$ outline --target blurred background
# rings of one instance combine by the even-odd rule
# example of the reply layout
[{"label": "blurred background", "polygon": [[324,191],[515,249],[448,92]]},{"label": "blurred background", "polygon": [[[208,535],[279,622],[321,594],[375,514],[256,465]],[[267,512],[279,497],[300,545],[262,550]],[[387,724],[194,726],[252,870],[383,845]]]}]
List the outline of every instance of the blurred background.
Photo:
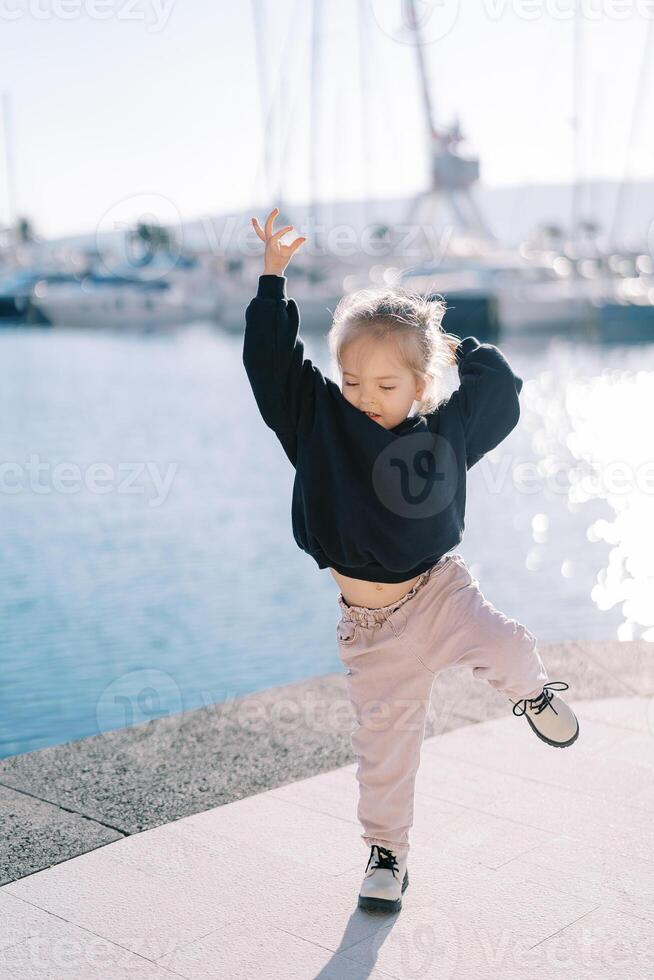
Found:
[{"label": "blurred background", "polygon": [[245,308],[256,291],[263,249],[248,220],[280,207],[277,229],[289,223],[308,240],[287,270],[288,292],[299,303],[306,355],[337,381],[324,340],[339,296],[364,285],[401,284],[447,300],[446,329],[499,344],[523,382],[521,422],[506,440],[470,472],[463,553],[489,599],[545,641],[654,638],[654,188],[654,8],[621,0],[462,3],[388,0],[259,0],[240,5],[206,0],[18,0],[1,5],[0,43],[0,758],[340,669],[335,638],[337,587],[292,540],[290,512],[293,471],[275,437],[260,419],[241,361]]}]

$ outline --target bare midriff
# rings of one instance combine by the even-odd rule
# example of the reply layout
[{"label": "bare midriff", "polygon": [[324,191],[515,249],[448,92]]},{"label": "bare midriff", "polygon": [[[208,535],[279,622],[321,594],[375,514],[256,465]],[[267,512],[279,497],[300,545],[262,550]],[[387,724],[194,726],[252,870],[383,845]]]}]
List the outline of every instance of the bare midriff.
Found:
[{"label": "bare midriff", "polygon": [[362,606],[369,608],[380,608],[401,599],[418,581],[419,575],[404,582],[396,583],[375,583],[345,576],[330,568],[330,571],[339,587],[344,599],[349,605]]}]

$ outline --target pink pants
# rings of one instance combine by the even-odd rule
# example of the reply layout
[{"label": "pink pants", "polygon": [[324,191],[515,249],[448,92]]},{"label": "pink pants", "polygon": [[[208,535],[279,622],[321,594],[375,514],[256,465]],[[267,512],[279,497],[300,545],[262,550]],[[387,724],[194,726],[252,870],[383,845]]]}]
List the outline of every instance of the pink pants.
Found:
[{"label": "pink pants", "polygon": [[361,836],[366,846],[376,843],[394,850],[398,856],[409,851],[409,831],[413,823],[415,781],[434,678],[442,669],[453,666],[470,667],[474,676],[483,679],[513,701],[537,696],[548,679],[534,635],[516,620],[507,618],[486,600],[459,553],[448,553],[422,575],[411,590],[397,602],[378,609],[348,605],[340,592],[337,599],[343,616],[336,626],[340,660],[347,669],[346,681],[357,723],[349,738],[358,763],[357,774],[360,789],[357,816],[365,831]]}]

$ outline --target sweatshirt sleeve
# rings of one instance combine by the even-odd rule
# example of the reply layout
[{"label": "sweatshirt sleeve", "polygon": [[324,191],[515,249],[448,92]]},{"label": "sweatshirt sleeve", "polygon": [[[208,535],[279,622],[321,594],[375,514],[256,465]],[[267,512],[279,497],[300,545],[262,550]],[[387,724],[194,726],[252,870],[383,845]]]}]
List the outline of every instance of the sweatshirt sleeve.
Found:
[{"label": "sweatshirt sleeve", "polygon": [[319,372],[308,358],[304,358],[304,344],[299,335],[300,315],[295,300],[286,296],[286,276],[260,275],[257,293],[246,308],[243,350],[243,363],[259,410],[265,424],[276,433],[290,461],[295,467],[297,458],[297,432],[303,412],[308,409],[313,398],[315,381]]},{"label": "sweatshirt sleeve", "polygon": [[461,341],[456,349],[456,359],[460,384],[446,404],[459,414],[465,436],[467,465],[468,469],[481,459],[483,455],[498,445],[516,425],[520,416],[519,394],[523,385],[523,380],[513,372],[507,360],[498,348],[488,343],[480,343],[476,337],[468,336]]}]

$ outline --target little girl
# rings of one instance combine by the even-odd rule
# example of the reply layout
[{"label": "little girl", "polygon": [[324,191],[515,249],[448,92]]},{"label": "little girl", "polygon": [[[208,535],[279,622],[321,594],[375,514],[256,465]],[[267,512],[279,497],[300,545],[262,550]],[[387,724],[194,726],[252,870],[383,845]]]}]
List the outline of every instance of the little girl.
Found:
[{"label": "little girl", "polygon": [[[399,911],[408,879],[409,831],[413,823],[414,788],[434,677],[447,666],[464,666],[509,698],[515,715],[524,715],[534,733],[550,746],[571,746],[580,731],[575,713],[554,691],[569,688],[564,681],[549,682],[533,633],[490,605],[455,547],[462,541],[467,470],[498,444],[518,423],[521,382],[497,347],[443,332],[445,305],[402,290],[361,290],[340,299],[328,339],[342,378],[338,386],[305,357],[297,303],[286,296],[285,268],[306,237],[284,246],[280,240],[293,226],[274,232],[275,207],[262,228],[254,217],[251,224],[265,245],[264,272],[246,312],[243,361],[262,419],[276,434],[295,471],[291,511],[294,540],[322,568],[329,568],[339,587],[337,641],[357,725],[351,736],[360,791],[357,816],[365,831],[361,837],[370,851],[358,902],[361,908]],[[461,384],[448,399],[439,397],[443,370],[456,363]]]}]

